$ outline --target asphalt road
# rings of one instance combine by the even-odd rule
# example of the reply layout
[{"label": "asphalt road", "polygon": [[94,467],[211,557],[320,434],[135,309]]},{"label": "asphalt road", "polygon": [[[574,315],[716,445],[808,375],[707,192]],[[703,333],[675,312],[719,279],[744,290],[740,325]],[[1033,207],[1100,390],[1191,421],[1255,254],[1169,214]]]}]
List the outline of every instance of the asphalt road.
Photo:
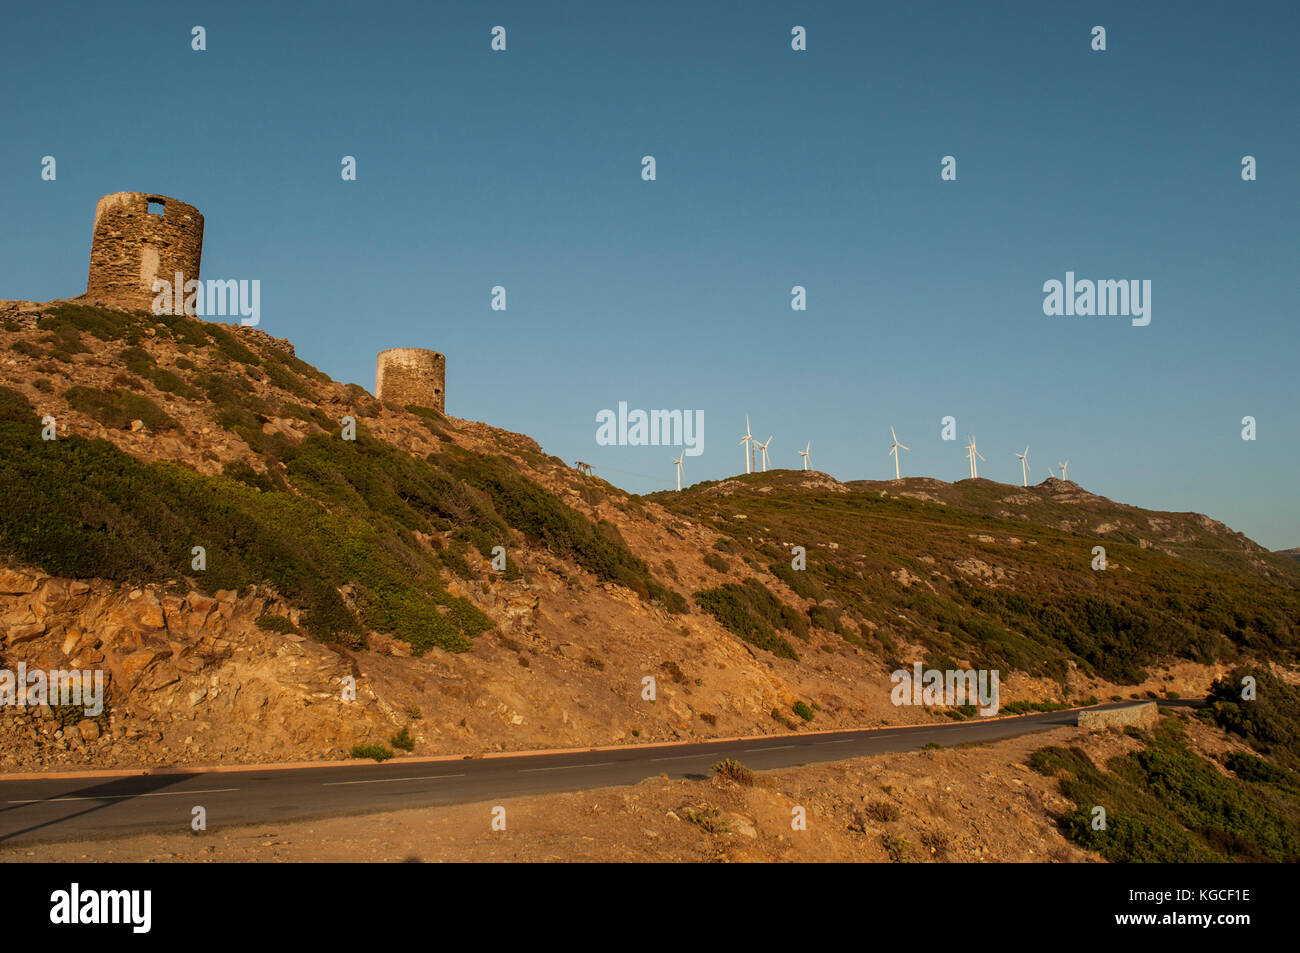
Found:
[{"label": "asphalt road", "polygon": [[[1077,723],[1076,709],[992,720],[847,731],[789,737],[758,737],[736,741],[641,746],[622,750],[512,756],[433,762],[388,761],[285,769],[168,773],[80,779],[0,780],[0,860],[4,847],[53,840],[86,839],[150,831],[189,830],[194,805],[206,808],[208,831],[227,826],[296,820],[481,801],[495,802],[512,797],[632,784],[663,773],[674,778],[707,776],[710,766],[729,756],[758,771],[917,749],[933,741],[946,747],[969,742],[985,742]],[[1098,708],[1124,707],[1122,702]]]}]

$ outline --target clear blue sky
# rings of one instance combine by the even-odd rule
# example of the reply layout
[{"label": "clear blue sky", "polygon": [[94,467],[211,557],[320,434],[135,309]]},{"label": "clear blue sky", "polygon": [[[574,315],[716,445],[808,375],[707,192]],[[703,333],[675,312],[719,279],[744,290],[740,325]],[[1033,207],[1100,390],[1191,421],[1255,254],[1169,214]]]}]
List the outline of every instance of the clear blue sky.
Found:
[{"label": "clear blue sky", "polygon": [[[9,4],[0,38],[0,297],[42,300],[83,292],[95,199],[114,190],[155,191],[197,205],[207,218],[203,276],[261,279],[263,326],[334,377],[373,388],[375,352],[394,345],[436,348],[448,356],[448,412],[532,435],[548,450],[638,492],[670,486],[672,449],[595,446],[596,412],[618,406],[704,410],[705,454],[687,459],[688,482],[744,470],[738,441],[748,412],[760,440],[773,432],[772,463],[793,467],[810,439],[814,466],[842,479],[890,477],[889,425],[909,447],[903,473],[955,480],[967,475],[962,446],[972,432],[987,460],[980,475],[1018,483],[1016,452],[1029,443],[1033,481],[1061,458],[1084,488],[1148,508],[1203,511],[1273,548],[1300,545],[1299,284],[1300,126],[1299,13],[1295,3],[530,3],[184,4]],[[1152,324],[1136,329],[1124,318],[1045,318],[1041,284],[1072,269],[1081,277],[1151,279]],[[961,440],[941,442],[940,417],[956,416]],[[489,30],[505,25],[509,52],[491,53]],[[958,181],[940,182],[940,157],[957,157]],[[509,311],[489,310],[489,289],[507,287]],[[808,28],[808,52],[790,51],[792,25]],[[358,181],[340,180],[340,157],[357,156]],[[790,310],[792,285],[808,287],[808,311]],[[207,27],[207,52],[190,51],[192,25]],[[1106,26],[1108,51],[1090,51],[1092,25]],[[640,180],[642,155],[657,157],[658,181]],[[1245,154],[1258,158],[1258,182],[1240,180]],[[1257,417],[1259,440],[1242,442],[1240,419]],[[57,157],[57,181],[40,180],[43,155]]]}]

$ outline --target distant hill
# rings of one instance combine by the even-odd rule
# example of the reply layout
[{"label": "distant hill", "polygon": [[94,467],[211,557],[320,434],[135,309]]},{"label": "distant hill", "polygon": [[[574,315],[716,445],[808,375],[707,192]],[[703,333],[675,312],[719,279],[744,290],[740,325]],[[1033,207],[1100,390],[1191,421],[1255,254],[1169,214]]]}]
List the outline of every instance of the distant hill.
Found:
[{"label": "distant hill", "polygon": [[[906,662],[899,641],[925,646],[936,668],[964,658],[979,666],[1059,673],[1069,661],[1115,682],[1135,680],[1158,658],[1181,657],[1206,662],[1250,651],[1294,657],[1300,617],[1300,567],[1204,516],[1139,510],[1086,492],[1073,483],[1051,479],[1028,489],[981,479],[950,484],[928,479],[839,483],[822,473],[774,471],[696,485],[684,493],[656,493],[649,498],[723,536],[716,547],[723,558],[781,580],[778,595],[788,591],[811,603],[810,616],[819,624],[886,657]],[[783,637],[800,633],[763,608],[762,595],[738,591],[709,597],[711,606],[738,631],[765,624]],[[807,549],[807,571],[791,570],[790,551],[796,544]],[[1107,569],[1094,570],[1095,546],[1105,547]]]}]

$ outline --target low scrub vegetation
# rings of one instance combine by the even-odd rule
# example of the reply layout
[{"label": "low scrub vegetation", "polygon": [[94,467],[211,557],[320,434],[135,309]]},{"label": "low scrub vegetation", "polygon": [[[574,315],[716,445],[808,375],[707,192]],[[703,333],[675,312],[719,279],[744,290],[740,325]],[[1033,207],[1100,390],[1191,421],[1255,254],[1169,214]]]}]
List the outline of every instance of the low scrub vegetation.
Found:
[{"label": "low scrub vegetation", "polygon": [[[1176,541],[1155,545],[1123,532],[1105,540],[1109,557],[1125,570],[1107,575],[1101,587],[1089,553],[1096,540],[1057,526],[1135,518],[1126,508],[1098,499],[1075,503],[1053,502],[1046,492],[1009,514],[1005,487],[988,481],[944,486],[945,505],[881,493],[875,484],[824,491],[799,485],[798,474],[770,473],[733,478],[726,493],[709,493],[716,484],[705,481],[684,492],[653,493],[647,498],[719,536],[712,547],[733,565],[747,565],[812,603],[803,619],[871,655],[893,661],[901,643],[919,646],[926,656],[967,660],[971,668],[1022,671],[1062,681],[1071,662],[1085,673],[1126,685],[1144,680],[1150,666],[1174,660],[1234,663],[1245,655],[1300,662],[1300,572],[1295,561],[1252,550],[1246,542],[1234,556],[1234,541],[1193,515],[1163,514],[1188,545]],[[779,599],[762,596],[767,587],[758,579],[697,592],[696,600],[734,634],[784,655],[786,635],[804,636],[797,627],[783,625]],[[807,569],[791,568],[790,539],[807,546]],[[979,576],[982,572],[1005,574],[995,585]]]},{"label": "low scrub vegetation", "polygon": [[[1113,862],[1149,862],[1300,861],[1300,804],[1291,774],[1260,760],[1248,761],[1238,756],[1228,762],[1244,769],[1234,777],[1223,773],[1189,747],[1183,728],[1175,717],[1166,716],[1151,734],[1135,732],[1144,744],[1139,750],[1110,760],[1103,771],[1079,748],[1048,747],[1032,754],[1029,765],[1046,776],[1059,778],[1060,791],[1077,805],[1059,821],[1067,838]],[[1104,830],[1095,823],[1097,806],[1105,809]]]},{"label": "low scrub vegetation", "polygon": [[712,615],[729,631],[741,638],[780,657],[798,660],[798,655],[780,630],[806,638],[808,633],[808,624],[805,617],[779,600],[765,585],[754,579],[748,579],[741,583],[726,583],[720,587],[696,592],[693,597],[700,608]]},{"label": "low scrub vegetation", "polygon": [[394,757],[394,751],[381,743],[372,743],[370,744],[357,744],[353,746],[350,753],[352,758],[359,759],[372,759],[379,763]]},{"label": "low scrub vegetation", "polygon": [[749,768],[737,760],[728,758],[714,765],[711,770],[718,776],[724,777],[744,786],[752,786],[754,782],[754,775]]},{"label": "low scrub vegetation", "polygon": [[73,386],[62,395],[72,408],[88,415],[108,429],[127,429],[132,421],[138,419],[150,430],[159,431],[177,428],[178,423],[147,396],[122,390],[104,390],[82,386]]},{"label": "low scrub vegetation", "polygon": [[[205,592],[265,583],[303,608],[302,627],[317,639],[361,647],[366,627],[389,632],[409,642],[417,653],[434,644],[451,651],[468,649],[470,639],[491,627],[490,620],[468,601],[447,595],[433,558],[407,533],[390,536],[384,518],[365,507],[328,509],[305,495],[255,489],[230,478],[207,476],[165,461],[145,464],[105,441],[72,437],[41,441],[33,410],[20,393],[0,389],[0,484],[8,488],[7,505],[0,509],[0,549],[57,575],[137,582],[168,582],[188,571],[192,545],[207,547],[207,571],[196,574],[192,583]],[[344,585],[355,587],[354,606],[346,604],[339,592]]]}]

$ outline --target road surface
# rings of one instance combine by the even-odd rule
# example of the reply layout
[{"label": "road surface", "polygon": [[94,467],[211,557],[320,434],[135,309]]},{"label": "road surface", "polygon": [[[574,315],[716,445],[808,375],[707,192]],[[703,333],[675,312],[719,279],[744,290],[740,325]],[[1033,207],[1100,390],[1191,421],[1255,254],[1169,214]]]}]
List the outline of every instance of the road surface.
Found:
[{"label": "road surface", "polygon": [[[969,742],[986,742],[1077,723],[1077,709],[998,719],[722,741],[707,741],[617,749],[426,762],[392,761],[277,769],[257,768],[222,772],[188,771],[92,778],[0,779],[0,860],[5,847],[51,840],[85,839],[162,830],[189,830],[194,805],[205,807],[208,828],[426,807],[631,784],[663,773],[673,778],[706,776],[712,764],[731,757],[758,771],[859,757],[916,750],[934,741],[946,747]],[[1118,708],[1129,702],[1096,707]]]}]

